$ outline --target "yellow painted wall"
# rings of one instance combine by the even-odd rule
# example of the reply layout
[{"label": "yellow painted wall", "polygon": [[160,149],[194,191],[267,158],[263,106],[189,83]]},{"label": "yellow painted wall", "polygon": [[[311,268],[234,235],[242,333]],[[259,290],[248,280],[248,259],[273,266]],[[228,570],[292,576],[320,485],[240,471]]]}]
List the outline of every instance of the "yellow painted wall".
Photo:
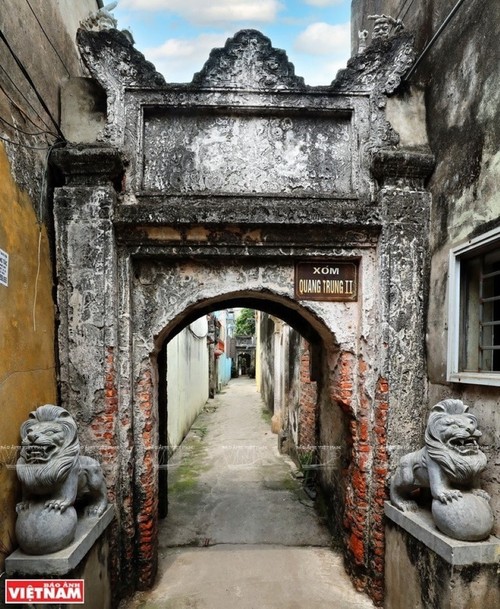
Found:
[{"label": "yellow painted wall", "polygon": [[25,192],[20,191],[12,179],[9,163],[3,146],[0,142],[0,248],[9,254],[9,287],[0,285],[0,573],[2,569],[6,550],[11,550],[14,537],[15,504],[19,497],[15,471],[11,466],[15,461],[11,447],[19,444],[19,427],[31,410],[44,403],[53,403],[56,399],[56,384],[54,342],[54,305],[52,297],[52,274],[48,241],[45,229],[40,230],[32,202]]}]

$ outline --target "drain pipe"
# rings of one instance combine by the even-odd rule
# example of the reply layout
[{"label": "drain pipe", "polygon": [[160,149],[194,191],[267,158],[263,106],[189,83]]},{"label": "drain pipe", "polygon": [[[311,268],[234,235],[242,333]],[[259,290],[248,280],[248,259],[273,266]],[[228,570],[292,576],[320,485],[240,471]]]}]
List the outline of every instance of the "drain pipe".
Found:
[{"label": "drain pipe", "polygon": [[404,82],[408,81],[413,74],[416,70],[421,62],[431,49],[434,45],[438,38],[449,23],[462,4],[463,4],[464,0],[459,0],[455,5],[439,28],[431,39],[407,74],[403,79]]}]

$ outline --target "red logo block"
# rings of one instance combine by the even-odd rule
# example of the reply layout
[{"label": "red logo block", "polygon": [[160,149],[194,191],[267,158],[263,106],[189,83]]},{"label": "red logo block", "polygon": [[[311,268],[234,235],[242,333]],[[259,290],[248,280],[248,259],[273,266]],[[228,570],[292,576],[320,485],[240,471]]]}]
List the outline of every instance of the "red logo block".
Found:
[{"label": "red logo block", "polygon": [[63,603],[84,604],[84,580],[80,579],[37,579],[33,580],[19,579],[7,579],[5,582],[5,604],[43,603],[54,604]]}]

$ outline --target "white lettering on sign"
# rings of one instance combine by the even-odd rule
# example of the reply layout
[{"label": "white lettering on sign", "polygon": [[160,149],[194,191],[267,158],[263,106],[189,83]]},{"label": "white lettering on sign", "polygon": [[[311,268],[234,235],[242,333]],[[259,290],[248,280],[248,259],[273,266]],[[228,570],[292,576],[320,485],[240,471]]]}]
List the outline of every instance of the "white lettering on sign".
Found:
[{"label": "white lettering on sign", "polygon": [[4,251],[0,249],[0,284],[8,287],[8,281],[9,259],[9,255]]},{"label": "white lettering on sign", "polygon": [[339,267],[330,267],[324,266],[322,267],[314,267],[313,272],[313,274],[332,275],[338,275],[340,271]]},{"label": "white lettering on sign", "polygon": [[54,604],[52,601],[57,601],[55,604],[63,603],[80,604],[84,604],[84,580],[74,580],[70,579],[58,580],[43,579],[27,580],[22,579],[16,580],[7,579],[5,582],[5,604],[24,604],[30,602]]},{"label": "white lettering on sign", "polygon": [[321,293],[321,280],[301,279],[299,282],[299,290],[301,294],[306,294]]},{"label": "white lettering on sign", "polygon": [[345,260],[330,260],[323,262],[310,262],[304,261],[296,263],[294,278],[295,295],[297,299],[322,301],[355,302],[358,297],[358,261]]}]

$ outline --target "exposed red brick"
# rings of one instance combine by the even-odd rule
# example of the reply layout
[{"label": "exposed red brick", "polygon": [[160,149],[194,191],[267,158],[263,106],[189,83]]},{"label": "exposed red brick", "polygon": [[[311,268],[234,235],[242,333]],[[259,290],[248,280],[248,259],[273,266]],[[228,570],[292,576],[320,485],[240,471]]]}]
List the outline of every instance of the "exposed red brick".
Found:
[{"label": "exposed red brick", "polygon": [[386,379],[380,378],[377,383],[375,405],[375,421],[373,439],[373,449],[374,460],[372,474],[372,495],[370,549],[372,559],[370,563],[372,573],[369,581],[367,590],[374,602],[378,604],[383,603],[384,593],[384,567],[385,535],[383,512],[383,505],[387,495],[387,479],[389,462],[386,443],[387,420],[389,404],[388,398],[389,390],[389,385]]},{"label": "exposed red brick", "polygon": [[356,563],[360,565],[364,563],[364,554],[365,552],[363,540],[359,536],[352,534],[349,540],[349,548]]},{"label": "exposed red brick", "polygon": [[317,383],[311,380],[310,373],[310,361],[309,344],[303,339],[302,346],[302,350],[300,362],[300,369],[299,400],[300,408],[298,438],[299,446],[303,447],[316,446],[317,407],[317,402],[318,398],[317,391]]},{"label": "exposed red brick", "polygon": [[344,512],[342,520],[345,531],[345,542],[347,566],[355,587],[368,593],[377,605],[383,602],[384,565],[383,561],[384,545],[383,505],[386,496],[386,479],[388,471],[388,459],[386,445],[386,435],[389,387],[386,379],[379,379],[375,391],[367,388],[366,383],[371,382],[369,364],[351,353],[340,353],[332,369],[330,391],[332,401],[336,402],[349,417],[348,423],[349,435],[346,442],[350,448],[351,460],[343,471],[344,495]]},{"label": "exposed red brick", "polygon": [[366,416],[360,419],[358,426],[358,441],[365,443],[369,441],[369,421]]},{"label": "exposed red brick", "polygon": [[157,567],[158,539],[158,512],[157,469],[155,440],[153,434],[156,428],[154,423],[155,415],[153,411],[154,393],[153,375],[150,367],[146,367],[141,374],[137,386],[137,399],[140,415],[137,420],[142,422],[140,429],[135,429],[142,439],[141,445],[144,450],[140,464],[140,487],[136,489],[137,551],[136,557],[138,589],[146,589],[153,584]]}]

